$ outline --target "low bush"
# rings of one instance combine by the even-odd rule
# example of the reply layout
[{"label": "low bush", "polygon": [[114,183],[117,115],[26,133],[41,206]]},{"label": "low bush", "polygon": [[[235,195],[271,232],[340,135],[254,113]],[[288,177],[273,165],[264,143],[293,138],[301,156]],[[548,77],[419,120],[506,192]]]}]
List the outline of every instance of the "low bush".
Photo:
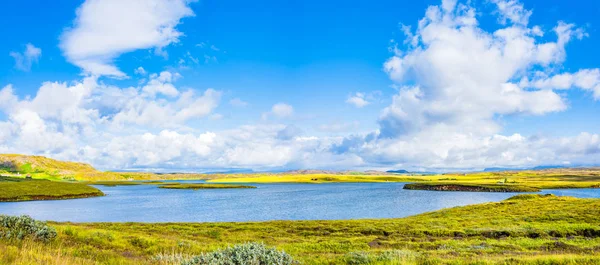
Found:
[{"label": "low bush", "polygon": [[192,258],[187,261],[182,262],[182,265],[253,265],[289,265],[297,263],[289,254],[267,246],[261,243],[245,243],[247,244],[236,245],[225,249],[203,254]]},{"label": "low bush", "polygon": [[0,239],[17,240],[23,240],[27,238],[31,238],[35,240],[47,242],[53,239],[58,235],[54,228],[49,226],[44,222],[35,220],[29,216],[24,215],[22,216],[10,216],[0,215]]},{"label": "low bush", "polygon": [[344,262],[349,265],[358,265],[381,264],[403,264],[407,263],[411,264],[420,257],[419,254],[408,250],[388,250],[383,252],[378,253],[358,252],[351,252],[344,255]]}]

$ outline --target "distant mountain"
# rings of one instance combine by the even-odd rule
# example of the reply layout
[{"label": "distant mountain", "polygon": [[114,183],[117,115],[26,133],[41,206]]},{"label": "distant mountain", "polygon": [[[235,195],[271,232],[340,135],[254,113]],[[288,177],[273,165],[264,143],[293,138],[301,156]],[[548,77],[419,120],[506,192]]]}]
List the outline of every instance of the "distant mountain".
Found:
[{"label": "distant mountain", "polygon": [[491,168],[486,168],[482,171],[485,172],[497,172],[508,171],[521,170],[525,170],[522,168],[511,168],[497,167],[493,167]]},{"label": "distant mountain", "polygon": [[493,172],[512,171],[531,170],[539,170],[550,169],[567,168],[567,167],[559,165],[541,165],[543,166],[538,166],[531,168],[514,168],[500,167],[486,168],[482,171],[485,172]]},{"label": "distant mountain", "polygon": [[393,173],[400,174],[409,173],[409,171],[400,169],[401,170],[391,170],[385,171],[388,173]]},{"label": "distant mountain", "polygon": [[214,171],[206,172],[206,174],[234,174],[249,173],[253,173],[255,172],[251,169],[231,169],[227,170],[219,171]]},{"label": "distant mountain", "polygon": [[531,169],[536,170],[551,169],[566,168],[567,168],[567,167],[559,165],[548,165],[544,166],[537,166]]}]

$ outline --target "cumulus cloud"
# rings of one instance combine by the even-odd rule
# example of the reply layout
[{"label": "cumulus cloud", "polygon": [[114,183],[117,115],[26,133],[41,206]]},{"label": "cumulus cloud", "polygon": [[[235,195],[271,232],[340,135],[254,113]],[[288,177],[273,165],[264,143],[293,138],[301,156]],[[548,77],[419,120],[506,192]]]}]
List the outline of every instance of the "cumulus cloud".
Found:
[{"label": "cumulus cloud", "polygon": [[504,115],[542,115],[567,109],[566,99],[556,93],[557,89],[578,88],[593,91],[597,98],[598,78],[598,69],[584,69],[574,73],[554,73],[566,59],[565,45],[574,39],[582,39],[587,33],[573,25],[558,21],[554,29],[555,41],[541,41],[543,33],[539,26],[528,27],[529,18],[533,13],[517,1],[493,0],[500,25],[498,30],[488,31],[479,27],[475,8],[468,3],[444,0],[440,6],[430,6],[413,33],[408,25],[401,27],[407,38],[403,47],[394,41],[390,50],[395,54],[384,63],[384,69],[399,88],[390,105],[383,110],[379,119],[379,130],[369,134],[350,136],[332,146],[332,152],[357,154],[368,164],[384,164],[407,167],[463,169],[494,166],[518,166],[590,160],[577,150],[565,148],[577,141],[579,146],[586,146],[588,155],[598,156],[596,135],[591,134],[555,139],[540,137],[525,137],[519,134],[508,136],[500,135],[502,127],[498,120]]},{"label": "cumulus cloud", "polygon": [[[600,69],[576,69],[572,72],[563,72],[567,43],[585,37],[586,33],[573,24],[557,22],[551,34],[542,32],[541,27],[529,25],[529,17],[534,14],[519,2],[512,0],[493,0],[499,28],[492,31],[481,28],[475,14],[479,14],[469,1],[443,0],[440,5],[428,7],[424,17],[414,27],[402,26],[407,41],[392,42],[390,57],[383,66],[397,90],[388,106],[380,112],[377,131],[341,136],[314,136],[297,125],[278,124],[295,115],[294,107],[285,103],[274,104],[262,117],[273,122],[214,131],[187,126],[200,118],[207,122],[221,115],[215,112],[223,92],[215,89],[180,89],[176,81],[183,77],[172,71],[149,74],[137,86],[123,87],[102,83],[94,74],[75,82],[44,82],[33,97],[19,98],[12,84],[0,88],[0,109],[6,118],[0,122],[0,152],[44,154],[57,158],[90,162],[102,169],[142,168],[190,170],[208,168],[290,169],[294,168],[365,169],[384,169],[395,168],[439,170],[477,169],[491,166],[521,167],[549,164],[588,165],[600,162],[600,135],[585,132],[569,137],[550,137],[542,135],[502,134],[502,120],[504,115],[543,115],[568,109],[568,100],[561,91],[567,89],[579,89],[590,92],[596,100],[600,98]],[[77,46],[70,60],[91,60],[112,71],[93,72],[96,68],[82,67],[91,73],[120,75],[111,62],[119,54],[135,49],[163,47],[177,40],[179,33],[174,29],[185,10],[188,2],[180,2],[181,11],[163,10],[171,19],[162,24],[162,29],[175,31],[174,38],[163,38],[161,34],[144,44],[130,46],[111,44],[106,49],[90,48],[93,53],[77,53]],[[321,132],[343,132],[355,129],[359,124],[339,122],[317,126]],[[87,1],[80,10],[77,19],[85,17],[87,5],[100,5],[101,1]],[[348,99],[357,97],[367,102],[374,102],[368,94],[354,93]],[[89,22],[80,22],[65,35],[78,35],[78,27]],[[231,99],[231,106],[247,106],[241,99]],[[151,8],[147,19],[156,18]],[[78,57],[78,54],[94,54],[90,57]]]},{"label": "cumulus cloud", "polygon": [[508,20],[509,21],[515,24],[519,24],[525,26],[529,23],[529,18],[532,14],[532,11],[528,10],[524,8],[523,4],[516,0],[492,0],[491,2],[497,5],[499,15],[499,20],[502,24],[506,24]]},{"label": "cumulus cloud", "polygon": [[301,135],[303,131],[301,129],[294,125],[288,125],[283,129],[279,131],[278,130],[277,137],[278,139],[283,140],[290,140],[296,137]]},{"label": "cumulus cloud", "polygon": [[229,101],[230,105],[234,106],[235,107],[244,107],[248,106],[248,103],[244,101],[239,98],[234,98]]},{"label": "cumulus cloud", "polygon": [[317,129],[324,132],[336,133],[341,132],[347,132],[354,129],[358,128],[359,124],[359,122],[355,121],[353,122],[335,122],[326,124],[318,125]]},{"label": "cumulus cloud", "polygon": [[353,105],[358,108],[361,108],[366,106],[371,103],[365,99],[365,95],[366,94],[357,92],[353,95],[349,96],[347,100],[346,99],[346,103]]},{"label": "cumulus cloud", "polygon": [[147,74],[146,70],[142,67],[141,66],[137,68],[134,71],[134,73],[139,75],[143,75],[143,76]]},{"label": "cumulus cloud", "polygon": [[266,112],[262,114],[262,120],[266,120],[270,117],[283,118],[287,118],[291,117],[294,113],[294,110],[292,106],[288,104],[284,103],[278,103],[274,105],[273,105],[270,112]]},{"label": "cumulus cloud", "polygon": [[24,71],[30,71],[33,63],[37,63],[42,54],[42,50],[30,43],[25,45],[25,49],[22,53],[16,52],[10,52],[10,56],[14,58],[15,62],[15,68]]},{"label": "cumulus cloud", "polygon": [[393,137],[418,132],[432,126],[444,125],[447,129],[483,135],[497,132],[500,127],[494,122],[494,116],[510,114],[525,114],[540,115],[567,109],[564,99],[552,90],[533,90],[525,89],[512,81],[525,77],[533,67],[548,67],[564,62],[564,46],[574,37],[580,37],[579,30],[572,25],[559,22],[555,29],[557,36],[556,41],[542,42],[537,38],[537,32],[527,27],[526,21],[531,13],[516,1],[492,1],[497,4],[499,16],[512,22],[509,26],[503,27],[492,32],[479,28],[473,7],[460,3],[456,5],[430,6],[414,34],[419,40],[416,46],[398,52],[385,63],[384,68],[392,80],[400,84],[412,82],[416,85],[402,88],[398,95],[394,96],[393,104],[384,110],[380,119],[382,137]]},{"label": "cumulus cloud", "polygon": [[292,114],[293,116],[294,111],[292,106],[284,103],[276,103],[272,108],[271,112],[276,116],[281,118],[290,117]]},{"label": "cumulus cloud", "polygon": [[73,26],[65,31],[61,37],[60,46],[68,60],[72,63],[82,68],[85,72],[96,75],[105,75],[117,77],[127,76],[113,64],[114,59],[124,53],[140,49],[155,49],[156,54],[165,55],[164,48],[172,43],[176,43],[183,34],[175,28],[182,18],[195,15],[189,6],[190,0],[135,0],[131,1],[109,0],[86,0],[77,10]]},{"label": "cumulus cloud", "polygon": [[150,75],[150,79],[146,85],[142,89],[143,92],[146,93],[152,97],[156,96],[157,94],[161,94],[172,97],[177,96],[179,92],[172,83],[181,77],[179,73],[172,73],[168,71],[164,71],[159,74],[154,74]]},{"label": "cumulus cloud", "polygon": [[519,86],[541,89],[566,89],[577,88],[590,91],[592,92],[595,99],[600,101],[600,69],[596,68],[594,69],[584,69],[580,70],[575,73],[562,73],[550,76],[542,72],[538,72],[532,80],[530,80],[525,76],[521,81]]}]

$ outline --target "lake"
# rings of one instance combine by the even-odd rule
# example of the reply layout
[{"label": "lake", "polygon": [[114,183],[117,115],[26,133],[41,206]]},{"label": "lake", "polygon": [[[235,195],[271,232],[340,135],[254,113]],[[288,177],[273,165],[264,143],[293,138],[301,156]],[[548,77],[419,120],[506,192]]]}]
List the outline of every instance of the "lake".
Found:
[{"label": "lake", "polygon": [[[13,202],[0,203],[0,214],[15,215],[26,214],[40,220],[83,222],[210,222],[233,221],[298,220],[363,219],[368,218],[398,218],[450,207],[504,200],[518,193],[447,192],[403,190],[404,183],[329,183],[327,184],[253,184],[257,189],[178,190],[161,189],[153,185],[121,186],[114,187],[96,186],[108,196],[82,199],[47,201]],[[541,193],[587,198],[600,198],[600,189],[576,189],[572,190],[545,190]]]}]

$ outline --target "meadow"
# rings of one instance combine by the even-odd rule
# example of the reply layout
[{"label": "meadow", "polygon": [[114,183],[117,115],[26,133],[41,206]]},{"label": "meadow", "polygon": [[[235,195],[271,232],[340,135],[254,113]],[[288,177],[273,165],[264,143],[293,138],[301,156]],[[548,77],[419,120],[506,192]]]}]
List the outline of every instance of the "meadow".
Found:
[{"label": "meadow", "polygon": [[47,180],[29,179],[4,177],[0,177],[0,202],[38,200],[45,200],[68,199],[93,197],[105,195],[101,191],[93,187],[84,184],[52,181]]},{"label": "meadow", "polygon": [[430,189],[433,184],[447,185],[452,184],[457,184],[475,187],[488,188],[489,191],[493,191],[490,187],[498,186],[513,190],[523,189],[529,191],[542,189],[595,188],[600,187],[600,168],[566,168],[539,170],[522,170],[495,172],[480,172],[435,174],[403,173],[399,174],[383,172],[328,172],[312,171],[272,173],[214,174],[177,173],[117,172],[106,172],[97,170],[90,165],[83,163],[60,161],[40,156],[30,156],[11,154],[0,154],[0,175],[18,178],[23,178],[28,175],[35,179],[46,179],[56,181],[67,181],[98,185],[125,185],[162,184],[160,180],[190,179],[205,180],[209,183],[303,183],[360,182],[396,182],[423,183],[431,186],[414,186],[414,188]]},{"label": "meadow", "polygon": [[255,186],[245,185],[222,184],[206,184],[202,183],[202,184],[179,183],[178,183],[167,183],[169,184],[159,185],[159,188],[168,189],[191,189],[195,190],[202,189],[237,189],[256,188]]},{"label": "meadow", "polygon": [[405,182],[423,184],[413,186],[414,189],[431,189],[435,186],[452,184],[471,187],[478,187],[483,191],[495,191],[499,190],[514,191],[535,191],[543,189],[600,188],[600,168],[562,168],[560,169],[532,170],[493,172],[447,173],[441,174],[424,174],[414,173],[392,174],[380,172],[367,174],[360,172],[351,173],[347,172],[322,174],[292,174],[288,173],[280,174],[244,174],[220,176],[213,176],[206,182],[215,183],[316,183],[314,184],[333,182]]},{"label": "meadow", "polygon": [[[198,254],[219,256],[226,252],[213,252],[233,246],[237,249],[251,249],[265,245],[265,251],[283,251],[300,264],[600,264],[600,200],[525,194],[500,202],[452,208],[399,219],[322,221],[286,221],[219,223],[50,223],[48,228],[40,228],[43,233],[55,232],[55,238],[43,242],[30,236],[19,240],[6,237],[9,225],[0,223],[0,264],[185,264]],[[251,188],[247,183],[319,183],[342,182],[412,182],[406,188],[438,190],[454,190],[473,189],[477,191],[534,191],[553,188],[600,188],[600,169],[560,169],[524,171],[430,174],[392,174],[380,172],[329,172],[229,174],[168,174],[101,172],[86,164],[58,161],[43,157],[11,155],[0,155],[0,201],[77,198],[104,195],[91,185],[157,185],[162,188],[185,189],[218,188]],[[206,179],[204,184],[168,183],[163,179]],[[42,227],[37,221],[35,227]]]},{"label": "meadow", "polygon": [[517,196],[501,202],[452,208],[399,219],[325,221],[286,221],[223,223],[49,223],[57,232],[57,238],[47,243],[33,240],[12,241],[0,239],[1,264],[179,264],[195,255],[249,242],[259,242],[286,252],[301,264],[600,264],[600,200],[526,194]]}]

